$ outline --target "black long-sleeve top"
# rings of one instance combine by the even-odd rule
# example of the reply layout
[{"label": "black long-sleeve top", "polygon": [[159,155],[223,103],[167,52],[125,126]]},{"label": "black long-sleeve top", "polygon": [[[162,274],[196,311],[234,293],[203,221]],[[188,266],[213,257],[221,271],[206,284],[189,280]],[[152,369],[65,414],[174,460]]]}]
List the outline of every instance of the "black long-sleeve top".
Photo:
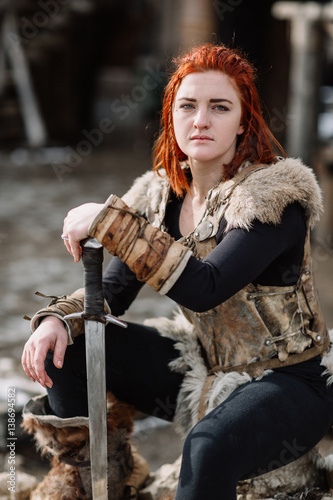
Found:
[{"label": "black long-sleeve top", "polygon": [[[225,233],[225,224],[222,220],[217,236],[217,247],[202,261],[191,257],[182,274],[167,295],[177,303],[197,312],[202,312],[215,307],[230,297],[249,283],[276,286],[286,286],[295,284],[298,278],[303,255],[306,227],[303,210],[297,202],[285,207],[281,223],[277,226],[262,223],[255,219],[251,230],[232,229]],[[114,315],[121,316],[128,308],[137,295],[143,284],[137,280],[134,273],[118,258],[114,257],[105,271],[103,281],[104,293]],[[182,201],[174,198],[167,206],[165,222],[166,228],[170,235],[177,239],[181,237],[179,229],[179,217]]]}]

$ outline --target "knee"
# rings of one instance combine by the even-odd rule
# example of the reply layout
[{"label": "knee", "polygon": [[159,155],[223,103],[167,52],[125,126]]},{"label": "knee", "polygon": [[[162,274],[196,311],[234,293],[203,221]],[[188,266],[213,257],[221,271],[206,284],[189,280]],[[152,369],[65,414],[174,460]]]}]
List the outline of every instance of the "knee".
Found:
[{"label": "knee", "polygon": [[214,454],[214,450],[216,447],[215,438],[213,430],[208,428],[204,423],[200,422],[189,432],[186,438],[184,443],[183,452],[183,456],[193,460],[199,461],[203,464],[208,464]]},{"label": "knee", "polygon": [[[213,498],[209,493],[213,491],[216,499],[216,492],[223,488],[222,498],[227,490],[234,491],[239,476],[239,472],[237,464],[237,452],[231,448],[230,441],[227,436],[222,435],[217,432],[219,426],[217,421],[211,426],[202,421],[192,429],[185,440],[184,444],[181,470],[180,475],[179,488],[191,488],[202,495],[208,492],[207,498]],[[193,496],[193,498],[203,498],[203,496]]]},{"label": "knee", "polygon": [[237,443],[237,436],[228,429],[228,425],[223,425],[223,422],[210,421],[209,419],[203,419],[190,431],[184,442],[183,457],[200,462],[204,468],[208,467],[213,463],[218,463],[227,469],[236,466],[239,454],[239,447]]}]

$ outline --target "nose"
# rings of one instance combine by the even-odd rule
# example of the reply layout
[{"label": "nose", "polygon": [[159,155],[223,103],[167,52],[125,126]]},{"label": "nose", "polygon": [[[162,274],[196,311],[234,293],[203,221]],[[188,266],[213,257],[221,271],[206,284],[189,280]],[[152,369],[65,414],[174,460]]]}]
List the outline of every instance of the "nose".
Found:
[{"label": "nose", "polygon": [[204,109],[198,109],[196,114],[194,118],[194,127],[198,129],[205,129],[209,128],[210,124],[208,113],[208,111]]}]

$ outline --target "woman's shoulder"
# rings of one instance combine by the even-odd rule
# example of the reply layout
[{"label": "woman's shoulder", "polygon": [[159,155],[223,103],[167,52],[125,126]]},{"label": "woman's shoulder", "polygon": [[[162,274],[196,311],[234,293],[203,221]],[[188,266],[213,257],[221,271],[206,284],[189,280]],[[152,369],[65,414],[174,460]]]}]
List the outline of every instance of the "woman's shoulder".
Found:
[{"label": "woman's shoulder", "polygon": [[[282,215],[287,206],[296,202],[302,205],[306,218],[312,228],[318,220],[322,212],[322,194],[314,173],[312,169],[304,165],[300,158],[279,158],[274,164],[266,165],[250,166],[249,175],[246,175],[246,168],[241,171],[242,181],[235,187],[228,207],[225,213],[225,217],[229,227],[237,227],[249,229],[255,219],[263,223],[280,224]],[[237,176],[233,179],[237,184]]]},{"label": "woman's shoulder", "polygon": [[157,172],[150,170],[135,179],[131,187],[122,197],[123,201],[143,214],[146,212],[147,204],[156,204],[158,205],[161,194],[162,187],[169,184],[168,178],[164,169],[161,169]]}]

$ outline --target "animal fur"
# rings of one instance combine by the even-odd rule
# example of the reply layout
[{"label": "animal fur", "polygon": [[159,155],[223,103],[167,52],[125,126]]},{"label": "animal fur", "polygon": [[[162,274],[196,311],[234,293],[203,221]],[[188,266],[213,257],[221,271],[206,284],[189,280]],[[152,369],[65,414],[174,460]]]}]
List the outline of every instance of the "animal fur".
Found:
[{"label": "animal fur", "polygon": [[[28,404],[23,415],[22,428],[34,437],[38,448],[43,455],[51,456],[51,470],[42,482],[32,494],[31,500],[70,500],[77,498],[84,500],[91,498],[91,491],[89,466],[85,464],[89,458],[89,441],[88,418],[84,417],[76,417],[64,419],[48,414],[47,396],[34,398]],[[128,438],[133,429],[133,416],[135,412],[134,408],[118,401],[108,392],[107,419],[109,453],[111,444],[113,451],[117,452],[121,450],[121,454],[125,456],[125,463],[122,456],[111,461],[114,468],[112,480],[120,473],[124,484],[123,488],[133,469],[133,464]],[[121,498],[118,494],[111,497],[120,499]]]},{"label": "animal fur", "polygon": [[328,376],[328,380],[327,382],[330,386],[333,382],[333,330],[330,330],[329,333],[331,344],[330,350],[328,352],[325,356],[323,356],[321,363],[322,366],[326,367],[326,369],[324,373],[324,375]]},{"label": "animal fur", "polygon": [[[297,201],[303,206],[311,228],[313,228],[323,212],[322,194],[312,169],[304,165],[300,158],[291,158],[283,159],[279,158],[277,162],[267,167],[254,172],[235,188],[229,204],[224,215],[229,228],[234,227],[250,230],[253,221],[257,219],[262,222],[276,225],[280,223],[282,214],[287,205]],[[147,216],[157,211],[162,200],[162,191],[169,183],[165,172],[162,168],[159,175],[151,171],[147,172],[137,179],[131,188],[122,198],[130,206],[137,209],[140,213]]]},{"label": "animal fur", "polygon": [[288,158],[278,161],[267,168],[254,172],[243,182],[236,187],[233,193],[230,204],[225,212],[225,216],[228,226],[237,228],[250,229],[253,221],[257,219],[263,223],[268,223],[276,225],[280,223],[282,214],[286,206],[297,200],[305,210],[305,215],[312,229],[315,225],[323,211],[321,191],[311,168],[304,166],[300,159]]},{"label": "animal fur", "polygon": [[74,500],[72,499],[88,500],[88,499],[82,485],[78,468],[73,467],[60,461],[57,457],[53,457],[51,463],[51,470],[44,479],[31,494],[30,500]]},{"label": "animal fur", "polygon": [[[200,348],[191,324],[181,313],[177,313],[173,319],[161,318],[155,318],[145,321],[146,326],[152,326],[158,329],[159,333],[163,336],[169,337],[176,341],[175,347],[180,353],[179,357],[170,363],[171,369],[185,375],[178,397],[176,415],[174,421],[177,429],[184,437],[197,422],[202,389],[207,377],[208,372],[201,355]],[[208,403],[206,414],[225,400],[237,388],[243,384],[252,380],[251,375],[232,372],[228,374],[218,373],[210,389],[207,393],[207,399]]]}]

